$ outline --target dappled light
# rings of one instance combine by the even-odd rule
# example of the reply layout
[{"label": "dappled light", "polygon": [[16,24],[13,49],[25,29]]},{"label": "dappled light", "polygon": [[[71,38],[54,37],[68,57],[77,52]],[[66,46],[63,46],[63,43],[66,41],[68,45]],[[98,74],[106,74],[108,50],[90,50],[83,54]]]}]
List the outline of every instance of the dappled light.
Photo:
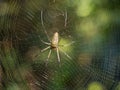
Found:
[{"label": "dappled light", "polygon": [[120,83],[119,81],[115,89],[115,90],[119,90],[120,88]]},{"label": "dappled light", "polygon": [[0,3],[0,90],[119,90],[120,88],[120,34],[120,18],[119,20],[120,12],[119,13],[120,5],[120,0],[1,0]]},{"label": "dappled light", "polygon": [[78,16],[82,17],[86,17],[90,15],[94,8],[94,4],[95,5],[93,1],[94,0],[79,0],[78,4],[77,5],[77,11],[76,12]]},{"label": "dappled light", "polygon": [[90,83],[87,90],[105,90],[105,89],[101,83],[97,82],[93,82],[91,83]]}]

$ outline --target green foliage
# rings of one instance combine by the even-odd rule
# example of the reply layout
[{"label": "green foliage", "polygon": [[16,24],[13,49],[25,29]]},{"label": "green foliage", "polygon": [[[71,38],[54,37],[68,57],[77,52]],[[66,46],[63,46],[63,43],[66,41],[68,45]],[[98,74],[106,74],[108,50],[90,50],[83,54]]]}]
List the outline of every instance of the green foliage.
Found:
[{"label": "green foliage", "polygon": [[[2,0],[0,3],[0,66],[0,89],[7,90],[68,90],[105,90],[103,89],[110,90],[119,90],[119,85],[120,73],[119,75],[120,67],[119,57],[120,41],[119,42],[120,35],[120,21],[119,17],[120,13],[119,11],[120,7],[120,0],[60,0]],[[48,46],[41,41],[50,42],[55,32],[59,32],[59,42],[60,48],[67,54],[60,52],[60,58],[61,62],[58,63],[56,52],[56,48],[52,49],[52,53],[49,58],[47,63],[46,59],[48,56],[49,50],[45,51],[46,52],[41,52],[41,50]],[[72,59],[68,58],[68,54],[72,58]],[[66,48],[61,46],[66,45]],[[115,85],[118,84],[117,88]]]}]

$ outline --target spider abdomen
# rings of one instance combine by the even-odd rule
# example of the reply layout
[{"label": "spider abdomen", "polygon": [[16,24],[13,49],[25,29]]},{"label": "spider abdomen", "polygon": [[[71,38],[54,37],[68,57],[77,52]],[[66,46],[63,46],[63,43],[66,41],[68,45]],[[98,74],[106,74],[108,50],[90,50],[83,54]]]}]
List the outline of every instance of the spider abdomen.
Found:
[{"label": "spider abdomen", "polygon": [[58,32],[55,32],[52,39],[51,44],[52,49],[53,48],[57,48],[58,46],[59,37]]}]

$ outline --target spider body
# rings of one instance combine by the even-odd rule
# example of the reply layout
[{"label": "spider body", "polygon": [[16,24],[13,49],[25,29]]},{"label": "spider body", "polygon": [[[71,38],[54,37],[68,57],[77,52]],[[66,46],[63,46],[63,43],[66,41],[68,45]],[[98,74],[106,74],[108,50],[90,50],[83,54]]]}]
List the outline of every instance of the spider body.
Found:
[{"label": "spider body", "polygon": [[59,51],[63,52],[70,60],[72,58],[65,52],[60,48],[60,46],[65,47],[70,45],[74,43],[74,42],[69,43],[65,45],[59,45],[59,36],[58,32],[55,32],[51,41],[49,42],[51,43],[46,42],[42,40],[41,40],[44,44],[49,45],[47,47],[40,51],[43,52],[49,49],[50,49],[49,52],[48,56],[47,57],[47,62],[49,58],[50,58],[52,50],[56,50],[57,54],[58,62],[60,62],[60,58]]},{"label": "spider body", "polygon": [[52,39],[51,44],[51,48],[56,49],[58,46],[59,39],[59,35],[58,32],[55,32]]}]

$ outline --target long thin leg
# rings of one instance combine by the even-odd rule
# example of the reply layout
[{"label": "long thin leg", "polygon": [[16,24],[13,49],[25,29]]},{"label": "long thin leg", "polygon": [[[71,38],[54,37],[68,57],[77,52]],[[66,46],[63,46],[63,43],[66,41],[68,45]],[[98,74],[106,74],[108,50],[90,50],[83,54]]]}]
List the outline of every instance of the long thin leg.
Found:
[{"label": "long thin leg", "polygon": [[43,28],[48,40],[50,41],[50,38],[47,33],[43,20],[43,11],[41,9],[41,23]]},{"label": "long thin leg", "polygon": [[66,52],[61,49],[59,50],[64,53],[69,59],[72,59]]},{"label": "long thin leg", "polygon": [[47,66],[47,63],[51,55],[51,48],[50,50],[46,60],[47,61],[46,64]]},{"label": "long thin leg", "polygon": [[46,42],[42,40],[41,40],[43,43],[47,45],[51,45],[51,43]]},{"label": "long thin leg", "polygon": [[60,49],[56,48],[57,50],[57,55],[58,61],[60,64],[60,59],[59,50]]},{"label": "long thin leg", "polygon": [[49,46],[45,48],[40,51],[43,52],[49,49],[51,47]]},{"label": "long thin leg", "polygon": [[51,53],[51,48],[47,57],[47,62],[49,60]]},{"label": "long thin leg", "polygon": [[67,24],[67,11],[65,9],[65,16],[64,14],[65,18],[65,23],[64,25],[66,28]]}]

